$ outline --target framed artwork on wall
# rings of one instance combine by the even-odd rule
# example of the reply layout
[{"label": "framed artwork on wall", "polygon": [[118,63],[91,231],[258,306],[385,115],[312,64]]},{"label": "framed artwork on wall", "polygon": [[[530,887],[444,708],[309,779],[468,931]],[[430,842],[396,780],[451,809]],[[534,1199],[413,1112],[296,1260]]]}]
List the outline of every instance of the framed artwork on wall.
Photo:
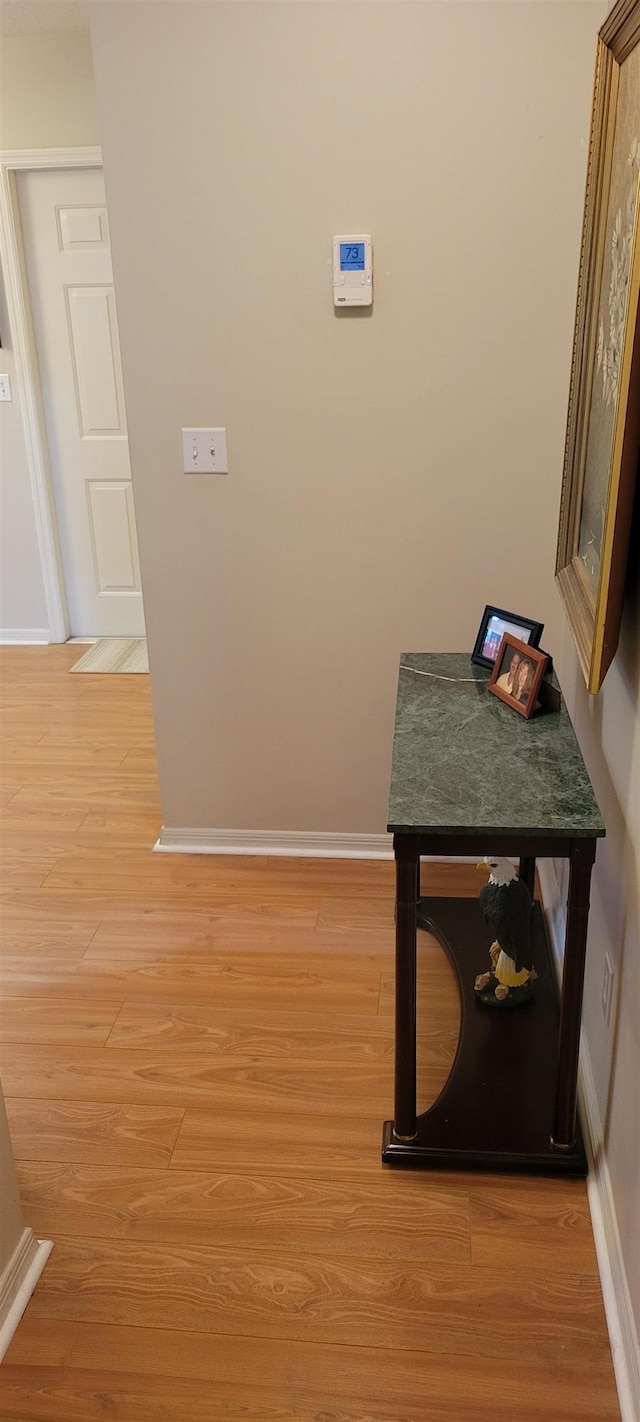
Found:
[{"label": "framed artwork on wall", "polygon": [[556,576],[589,692],[597,693],[618,646],[632,507],[640,445],[640,345],[638,316],[640,285],[639,185],[640,169],[640,0],[619,0],[599,33],[594,91],[557,554]]}]

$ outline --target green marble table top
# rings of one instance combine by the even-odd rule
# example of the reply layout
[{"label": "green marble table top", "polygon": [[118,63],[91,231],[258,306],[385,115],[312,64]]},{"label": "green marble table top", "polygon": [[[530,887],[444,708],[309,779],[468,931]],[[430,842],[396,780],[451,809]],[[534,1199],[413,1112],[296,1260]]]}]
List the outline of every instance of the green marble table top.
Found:
[{"label": "green marble table top", "polygon": [[393,751],[388,830],[453,834],[487,833],[587,837],[604,836],[605,828],[568,713],[563,705],[559,712],[540,710],[528,721],[487,691],[491,672],[472,664],[468,654],[415,653],[401,656]]}]

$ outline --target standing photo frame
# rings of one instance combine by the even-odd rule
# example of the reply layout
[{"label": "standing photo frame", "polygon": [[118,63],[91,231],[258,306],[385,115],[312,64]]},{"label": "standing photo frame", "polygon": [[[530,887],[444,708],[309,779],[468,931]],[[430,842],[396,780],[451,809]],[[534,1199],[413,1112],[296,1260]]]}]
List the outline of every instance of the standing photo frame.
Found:
[{"label": "standing photo frame", "polygon": [[539,702],[539,693],[548,662],[548,656],[506,632],[502,638],[489,684],[489,691],[525,718],[530,720]]},{"label": "standing photo frame", "polygon": [[491,605],[487,605],[484,610],[471,657],[472,662],[492,670],[503,635],[507,632],[532,646],[538,647],[544,624]]},{"label": "standing photo frame", "polygon": [[599,32],[592,115],[556,566],[556,577],[589,693],[598,692],[617,648],[621,620],[632,508],[640,443],[640,343],[638,332],[640,280],[639,189],[640,165],[640,0],[619,0]]}]

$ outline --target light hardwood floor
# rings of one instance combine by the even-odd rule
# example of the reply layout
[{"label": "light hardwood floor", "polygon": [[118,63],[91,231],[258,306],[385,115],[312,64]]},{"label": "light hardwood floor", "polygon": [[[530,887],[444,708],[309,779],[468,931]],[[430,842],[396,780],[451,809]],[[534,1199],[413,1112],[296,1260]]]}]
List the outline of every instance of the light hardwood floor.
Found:
[{"label": "light hardwood floor", "polygon": [[[388,1171],[380,1166],[381,1124],[392,1102],[393,867],[387,863],[152,855],[160,821],[147,676],[67,675],[78,647],[1,650],[3,994],[1,1066],[27,1222],[56,1245],[5,1360],[0,1385],[2,1422],[427,1422],[605,1422],[619,1417],[585,1187],[581,1182]],[[427,1105],[446,1078],[457,1038],[457,998],[450,971],[437,945],[421,934],[420,992],[429,998],[420,1031],[420,1106]],[[431,891],[475,893],[480,885],[465,866],[429,870]]]}]

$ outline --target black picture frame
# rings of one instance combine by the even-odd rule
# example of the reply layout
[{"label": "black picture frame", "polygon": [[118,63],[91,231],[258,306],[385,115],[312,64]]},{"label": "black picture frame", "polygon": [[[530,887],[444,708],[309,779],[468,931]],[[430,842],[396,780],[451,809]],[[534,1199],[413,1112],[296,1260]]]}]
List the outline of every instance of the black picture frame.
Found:
[{"label": "black picture frame", "polygon": [[[525,642],[532,648],[537,648],[545,625],[492,605],[486,605],[471,656],[471,661],[477,665],[493,670],[497,653],[503,636],[507,632]],[[491,646],[494,647],[493,656],[485,654],[488,641],[492,632]],[[496,619],[496,625],[492,630],[490,626],[492,619]]]}]

